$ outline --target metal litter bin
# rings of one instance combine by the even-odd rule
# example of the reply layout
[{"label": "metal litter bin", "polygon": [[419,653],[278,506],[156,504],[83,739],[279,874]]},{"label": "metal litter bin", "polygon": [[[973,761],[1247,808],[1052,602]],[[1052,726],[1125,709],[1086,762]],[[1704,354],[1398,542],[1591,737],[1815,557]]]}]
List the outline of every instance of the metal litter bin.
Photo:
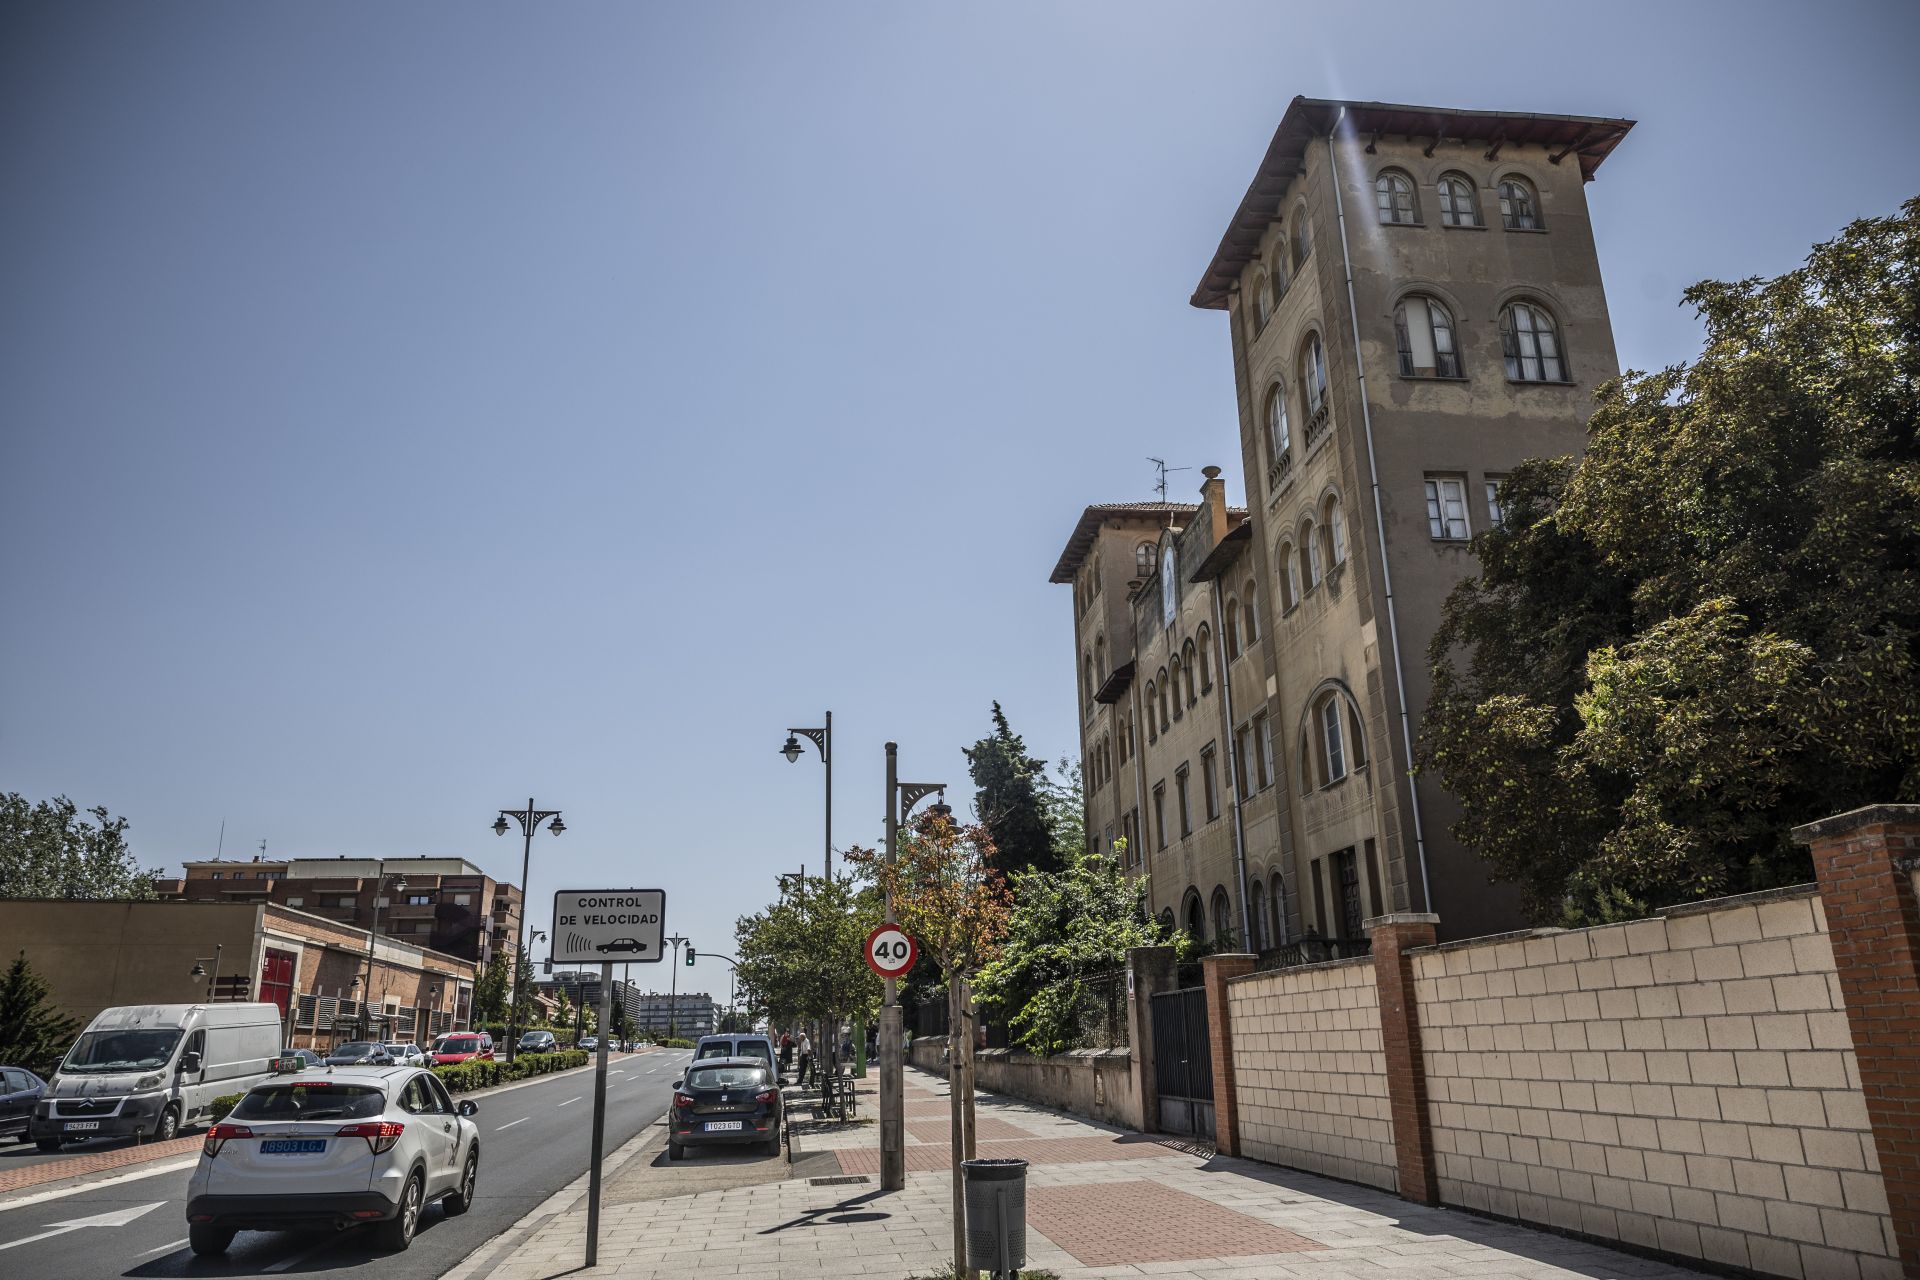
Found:
[{"label": "metal litter bin", "polygon": [[1026,1227],[1025,1214],[1027,1161],[1020,1159],[975,1159],[962,1162],[966,1219],[967,1264],[970,1269],[988,1272],[995,1276],[1014,1277],[1026,1261]]}]

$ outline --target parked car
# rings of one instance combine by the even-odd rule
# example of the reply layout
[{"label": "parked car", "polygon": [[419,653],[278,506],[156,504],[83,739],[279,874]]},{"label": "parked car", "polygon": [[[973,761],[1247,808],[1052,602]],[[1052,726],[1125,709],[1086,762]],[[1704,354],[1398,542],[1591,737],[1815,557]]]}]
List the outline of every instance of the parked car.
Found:
[{"label": "parked car", "polygon": [[776,1063],[774,1042],[767,1035],[742,1033],[703,1036],[695,1043],[694,1060],[701,1061],[711,1058],[750,1057],[761,1059],[771,1069]]},{"label": "parked car", "polygon": [[577,1043],[577,1048],[591,1052],[597,1051],[598,1045],[598,1037],[589,1035],[581,1037]]},{"label": "parked car", "polygon": [[378,1243],[388,1250],[405,1250],[412,1241],[424,1206],[438,1200],[447,1214],[463,1214],[472,1206],[479,1158],[477,1105],[469,1099],[456,1104],[431,1071],[402,1067],[337,1067],[323,1077],[284,1076],[252,1088],[226,1119],[210,1128],[189,1185],[186,1212],[191,1250],[198,1255],[224,1254],[238,1231],[374,1226]]},{"label": "parked car", "polygon": [[490,1060],[494,1058],[494,1044],[490,1034],[482,1032],[456,1032],[441,1036],[435,1043],[430,1057],[433,1065],[455,1064],[475,1059]]},{"label": "parked car", "polygon": [[394,1065],[394,1058],[384,1043],[355,1041],[336,1046],[325,1058],[325,1064],[331,1066],[376,1065],[383,1066]]},{"label": "parked car", "polygon": [[23,1068],[0,1065],[0,1137],[11,1134],[23,1143],[30,1140],[28,1130],[35,1107],[47,1088],[47,1082],[34,1073]]},{"label": "parked car", "polygon": [[409,1042],[388,1042],[383,1046],[397,1065],[422,1066],[428,1065],[426,1052],[417,1045]]},{"label": "parked car", "polygon": [[282,1049],[279,1057],[276,1061],[276,1068],[281,1071],[300,1070],[324,1065],[324,1059],[313,1050],[301,1048],[288,1047]]},{"label": "parked car", "polygon": [[545,1030],[532,1030],[524,1033],[518,1044],[518,1051],[522,1053],[547,1053],[557,1051],[558,1045],[552,1032]]},{"label": "parked car", "polygon": [[41,1151],[56,1152],[64,1141],[97,1137],[139,1136],[162,1141],[175,1137],[181,1128],[208,1114],[216,1098],[240,1092],[272,1076],[282,1032],[280,1008],[269,1003],[223,1003],[199,1005],[138,1005],[102,1009],[79,1036],[35,1106],[28,1133]]},{"label": "parked car", "polygon": [[670,1160],[684,1159],[686,1147],[699,1145],[758,1143],[770,1154],[779,1154],[783,1113],[782,1097],[771,1066],[757,1056],[708,1059],[691,1064],[684,1079],[675,1082],[670,1119],[668,1151]]}]

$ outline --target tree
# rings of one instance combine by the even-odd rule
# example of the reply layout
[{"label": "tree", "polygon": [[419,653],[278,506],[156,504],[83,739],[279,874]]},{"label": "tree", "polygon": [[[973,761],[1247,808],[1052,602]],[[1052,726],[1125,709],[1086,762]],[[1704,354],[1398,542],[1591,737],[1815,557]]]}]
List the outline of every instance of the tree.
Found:
[{"label": "tree", "polygon": [[882,985],[864,961],[864,938],[883,918],[878,892],[849,873],[827,877],[807,877],[762,912],[739,918],[736,925],[737,984],[751,1007],[764,1009],[776,1026],[795,1026],[808,1021],[847,1016],[857,1021],[870,1018],[878,1006]]},{"label": "tree", "polygon": [[102,806],[87,811],[96,822],[82,820],[75,803],[63,795],[31,805],[19,792],[0,793],[0,898],[143,899],[154,897],[152,882],[160,869],[141,869],[125,841],[126,819],[114,817]]},{"label": "tree", "polygon": [[[1128,949],[1163,944],[1163,932],[1146,910],[1146,880],[1125,876],[1120,858],[1082,852],[1059,876],[1031,871],[1014,876],[1004,950],[979,975],[977,995],[1013,1011],[1009,1025],[1021,1045],[1038,1056],[1085,1045],[1096,1029],[1088,1024],[1114,1016],[1112,984],[1096,992],[1088,980],[1123,969]],[[1124,998],[1118,1001],[1119,1017],[1125,1017]]]},{"label": "tree", "polygon": [[496,949],[489,959],[473,991],[472,1002],[473,1020],[477,1026],[504,1022],[507,1008],[507,996],[510,979],[509,967],[505,953]]},{"label": "tree", "polygon": [[1423,758],[1462,802],[1458,836],[1484,853],[1497,876],[1521,883],[1536,919],[1622,919],[1665,904],[1811,878],[1806,855],[1789,841],[1792,825],[1875,801],[1920,799],[1920,451],[1920,198],[1891,218],[1860,220],[1779,279],[1699,283],[1685,294],[1706,324],[1705,346],[1693,365],[1626,375],[1601,389],[1582,458],[1527,464],[1508,482],[1507,525],[1476,540],[1484,572],[1455,589],[1430,652],[1436,683],[1423,726]]},{"label": "tree", "polygon": [[21,950],[0,980],[0,1062],[26,1067],[45,1078],[50,1076],[73,1043],[79,1023],[63,1013],[47,999],[49,987],[35,974]]},{"label": "tree", "polygon": [[965,1269],[965,1214],[961,1162],[975,1155],[972,1082],[973,1004],[969,989],[972,979],[999,956],[1010,910],[1009,897],[990,829],[984,824],[961,828],[943,807],[920,816],[896,841],[896,859],[890,864],[872,849],[851,848],[845,857],[857,867],[871,869],[883,893],[891,899],[898,923],[948,976],[955,1271]]},{"label": "tree", "polygon": [[563,1029],[573,1024],[575,1011],[566,991],[563,986],[557,992],[554,1020],[555,1026]]},{"label": "tree", "polygon": [[963,751],[976,788],[975,813],[990,835],[997,869],[1006,874],[1027,869],[1058,870],[1064,863],[1047,816],[1045,760],[1028,755],[1023,739],[1013,733],[998,701],[992,704],[994,732]]},{"label": "tree", "polygon": [[517,966],[511,973],[522,977],[522,982],[511,992],[514,1015],[512,1020],[513,1024],[523,1028],[527,1026],[534,1007],[536,988],[533,978],[533,965],[527,949],[524,945],[518,949]]},{"label": "tree", "polygon": [[[1043,779],[1041,793],[1043,815],[1060,865],[1067,866],[1088,847],[1085,824],[1086,812],[1082,767],[1080,762],[1063,758],[1058,762],[1054,776]],[[1098,850],[1107,854],[1111,850]]]}]

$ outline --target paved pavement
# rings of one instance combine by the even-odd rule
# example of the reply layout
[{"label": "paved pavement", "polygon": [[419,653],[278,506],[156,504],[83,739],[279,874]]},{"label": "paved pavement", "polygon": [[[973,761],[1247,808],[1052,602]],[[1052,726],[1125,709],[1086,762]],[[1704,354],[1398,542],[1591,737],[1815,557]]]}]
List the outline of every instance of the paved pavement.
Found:
[{"label": "paved pavement", "polygon": [[[580,1070],[479,1093],[482,1163],[474,1212],[454,1219],[430,1209],[411,1248],[403,1254],[377,1254],[362,1229],[336,1234],[242,1233],[224,1259],[198,1260],[185,1247],[184,1193],[201,1138],[185,1139],[186,1153],[172,1156],[152,1146],[68,1157],[63,1165],[36,1165],[22,1172],[67,1177],[65,1181],[0,1194],[0,1276],[40,1280],[96,1280],[112,1276],[133,1277],[320,1274],[351,1269],[386,1280],[429,1280],[440,1275],[533,1209],[582,1178],[587,1165],[591,1116],[592,1075]],[[607,1149],[612,1153],[651,1128],[665,1110],[686,1053],[667,1051],[614,1057],[610,1065]],[[126,1159],[143,1151],[159,1153],[126,1167],[95,1169],[72,1188],[70,1176],[94,1162]]]},{"label": "paved pavement", "polygon": [[[1417,1207],[1388,1194],[1102,1126],[982,1092],[977,1099],[983,1157],[996,1146],[1029,1159],[1029,1265],[1072,1277],[1158,1276],[1166,1280],[1435,1280],[1446,1277],[1512,1280],[1694,1280],[1700,1273],[1457,1211]],[[828,1183],[804,1176],[625,1199],[611,1194],[603,1211],[599,1266],[584,1271],[584,1204],[574,1204],[512,1234],[512,1248],[480,1250],[446,1280],[554,1280],[559,1276],[658,1280],[725,1276],[732,1280],[774,1280],[778,1277],[907,1277],[939,1271],[951,1250],[950,1188],[945,1137],[946,1084],[930,1075],[908,1072],[909,1176],[903,1192],[882,1197],[877,1190],[878,1136],[874,1125],[815,1134],[806,1145],[815,1157],[829,1151],[840,1174]]]}]

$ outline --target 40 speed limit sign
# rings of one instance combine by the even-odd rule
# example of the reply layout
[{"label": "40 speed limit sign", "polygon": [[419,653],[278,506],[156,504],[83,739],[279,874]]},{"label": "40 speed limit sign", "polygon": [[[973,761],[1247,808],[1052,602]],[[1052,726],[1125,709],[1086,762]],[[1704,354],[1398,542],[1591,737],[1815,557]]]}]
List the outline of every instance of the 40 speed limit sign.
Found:
[{"label": "40 speed limit sign", "polygon": [[917,957],[917,948],[912,938],[896,925],[882,925],[871,932],[866,940],[865,953],[866,963],[882,978],[898,978],[906,974],[913,966]]}]

